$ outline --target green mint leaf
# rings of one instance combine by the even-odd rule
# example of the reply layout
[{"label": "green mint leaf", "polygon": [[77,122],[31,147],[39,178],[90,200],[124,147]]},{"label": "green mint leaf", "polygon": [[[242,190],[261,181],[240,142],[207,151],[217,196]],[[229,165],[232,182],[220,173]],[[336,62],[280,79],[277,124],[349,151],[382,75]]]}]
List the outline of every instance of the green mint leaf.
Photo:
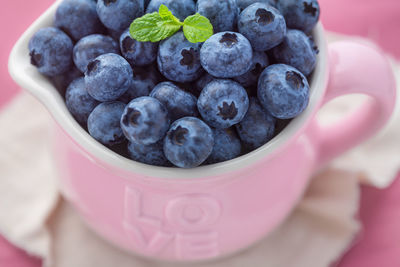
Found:
[{"label": "green mint leaf", "polygon": [[135,19],[132,23],[130,27],[130,33],[132,38],[138,41],[143,42],[157,42],[162,40],[171,36],[181,28],[181,24],[178,19],[178,22],[172,18],[168,18],[166,17],[162,18],[158,12],[152,12],[154,13],[147,14],[139,18]]},{"label": "green mint leaf", "polygon": [[183,25],[183,23],[177,18],[176,18],[168,8],[168,7],[162,4],[159,8],[159,13],[160,17],[164,20],[171,20],[175,22],[177,23],[175,24]]},{"label": "green mint leaf", "polygon": [[184,34],[187,39],[192,43],[203,42],[205,41],[213,35],[213,27],[209,20],[205,17],[197,13],[194,15],[190,16],[185,19],[183,29]]},{"label": "green mint leaf", "polygon": [[160,4],[159,10],[159,14],[162,19],[168,19],[172,17],[173,17],[173,15],[171,11],[169,11],[168,7],[162,4],[161,6]]},{"label": "green mint leaf", "polygon": [[171,36],[178,31],[181,27],[183,25],[183,31],[186,38],[192,43],[203,42],[207,40],[213,33],[213,27],[209,20],[205,17],[197,13],[197,14],[187,17],[183,23],[179,19],[174,16],[167,6],[160,4],[159,11],[150,14],[146,14],[143,16],[134,20],[130,27],[130,34],[133,39],[142,42],[158,42]]},{"label": "green mint leaf", "polygon": [[169,11],[168,7],[162,4],[161,6],[160,4],[159,10],[158,12],[161,18],[164,19],[170,19],[174,17],[174,16],[171,11]]}]

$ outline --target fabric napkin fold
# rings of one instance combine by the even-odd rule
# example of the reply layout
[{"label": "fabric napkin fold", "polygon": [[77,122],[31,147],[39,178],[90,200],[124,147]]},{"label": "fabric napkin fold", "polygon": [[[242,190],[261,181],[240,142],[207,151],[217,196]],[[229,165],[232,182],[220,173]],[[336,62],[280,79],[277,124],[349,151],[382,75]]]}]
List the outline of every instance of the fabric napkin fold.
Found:
[{"label": "fabric napkin fold", "polygon": [[[28,94],[22,93],[0,112],[0,233],[14,244],[30,253],[44,259],[44,267],[105,267],[113,266],[158,267],[183,266],[206,267],[272,266],[277,267],[328,267],[338,259],[351,245],[353,239],[361,227],[356,219],[359,197],[359,181],[365,181],[376,186],[384,187],[390,184],[400,166],[400,117],[397,113],[388,127],[377,136],[338,159],[328,168],[314,177],[304,197],[284,223],[272,233],[257,244],[231,257],[205,263],[185,264],[158,262],[142,258],[123,251],[111,245],[95,234],[84,224],[71,206],[59,194],[56,183],[57,171],[54,167],[49,140],[50,128],[52,124],[50,116],[40,103]],[[347,101],[354,103],[359,98],[330,104],[321,115],[324,122],[330,122],[340,115],[348,105]]]}]

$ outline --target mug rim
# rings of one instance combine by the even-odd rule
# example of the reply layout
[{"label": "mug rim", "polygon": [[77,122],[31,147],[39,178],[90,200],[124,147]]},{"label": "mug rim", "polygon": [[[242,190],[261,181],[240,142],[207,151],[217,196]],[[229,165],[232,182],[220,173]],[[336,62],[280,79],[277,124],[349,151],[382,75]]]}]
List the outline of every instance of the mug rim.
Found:
[{"label": "mug rim", "polygon": [[239,170],[271,157],[281,149],[305,127],[311,119],[321,103],[327,87],[328,77],[328,57],[327,44],[323,27],[320,21],[313,31],[313,38],[319,49],[316,67],[312,75],[310,83],[310,100],[308,106],[304,112],[289,123],[282,131],[266,144],[251,152],[231,160],[219,163],[187,169],[172,167],[161,167],[149,165],[132,160],[118,154],[97,141],[88,134],[71,115],[66,106],[63,97],[47,78],[38,72],[36,68],[30,64],[28,53],[28,44],[30,39],[40,28],[52,26],[54,15],[58,6],[62,0],[58,0],[43,13],[23,34],[14,46],[9,58],[9,72],[14,80],[22,87],[35,96],[48,110],[58,125],[68,136],[85,151],[87,156],[104,165],[131,173],[141,175],[147,178],[176,179],[186,179],[218,176],[225,173]]}]

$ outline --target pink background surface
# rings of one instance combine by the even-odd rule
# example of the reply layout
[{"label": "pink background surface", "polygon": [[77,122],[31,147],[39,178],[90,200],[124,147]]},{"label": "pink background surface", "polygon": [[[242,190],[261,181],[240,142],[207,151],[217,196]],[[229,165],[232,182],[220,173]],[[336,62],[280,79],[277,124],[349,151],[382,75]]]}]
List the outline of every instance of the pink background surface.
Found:
[{"label": "pink background surface", "polygon": [[[378,266],[393,267],[400,267],[400,215],[400,180],[399,179],[388,189],[382,190],[366,187],[362,187],[362,195],[360,216],[364,229],[354,246],[344,257],[340,262],[339,267],[374,267]],[[397,42],[400,38],[400,0],[319,0],[322,7],[322,21],[327,29],[347,34],[354,34],[369,37],[378,43],[388,52],[400,59],[400,46]],[[20,89],[11,79],[8,74],[7,67],[8,55],[14,43],[27,27],[51,4],[54,0],[39,0],[33,1],[17,0],[3,2],[0,12],[0,26],[2,37],[0,44],[0,107],[7,103]],[[30,257],[23,252],[10,245],[5,239],[0,236],[0,266],[27,267],[40,267],[40,260]]]}]

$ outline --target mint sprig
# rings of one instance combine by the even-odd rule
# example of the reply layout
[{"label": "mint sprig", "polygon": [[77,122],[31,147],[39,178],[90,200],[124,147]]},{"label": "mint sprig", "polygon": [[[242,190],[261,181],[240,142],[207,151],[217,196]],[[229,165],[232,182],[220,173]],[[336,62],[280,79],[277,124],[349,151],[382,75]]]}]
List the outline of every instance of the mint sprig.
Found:
[{"label": "mint sprig", "polygon": [[143,16],[134,20],[130,27],[130,34],[133,39],[142,42],[158,42],[171,36],[183,27],[184,34],[188,41],[194,43],[203,42],[213,35],[213,26],[207,18],[197,13],[186,18],[183,23],[179,19],[174,16],[167,6],[161,5],[158,12],[154,12]]},{"label": "mint sprig", "polygon": [[197,13],[196,14],[188,17],[184,20],[183,27],[183,31],[186,38],[192,43],[203,42],[205,41],[213,35],[213,27],[209,20],[205,17]]}]

